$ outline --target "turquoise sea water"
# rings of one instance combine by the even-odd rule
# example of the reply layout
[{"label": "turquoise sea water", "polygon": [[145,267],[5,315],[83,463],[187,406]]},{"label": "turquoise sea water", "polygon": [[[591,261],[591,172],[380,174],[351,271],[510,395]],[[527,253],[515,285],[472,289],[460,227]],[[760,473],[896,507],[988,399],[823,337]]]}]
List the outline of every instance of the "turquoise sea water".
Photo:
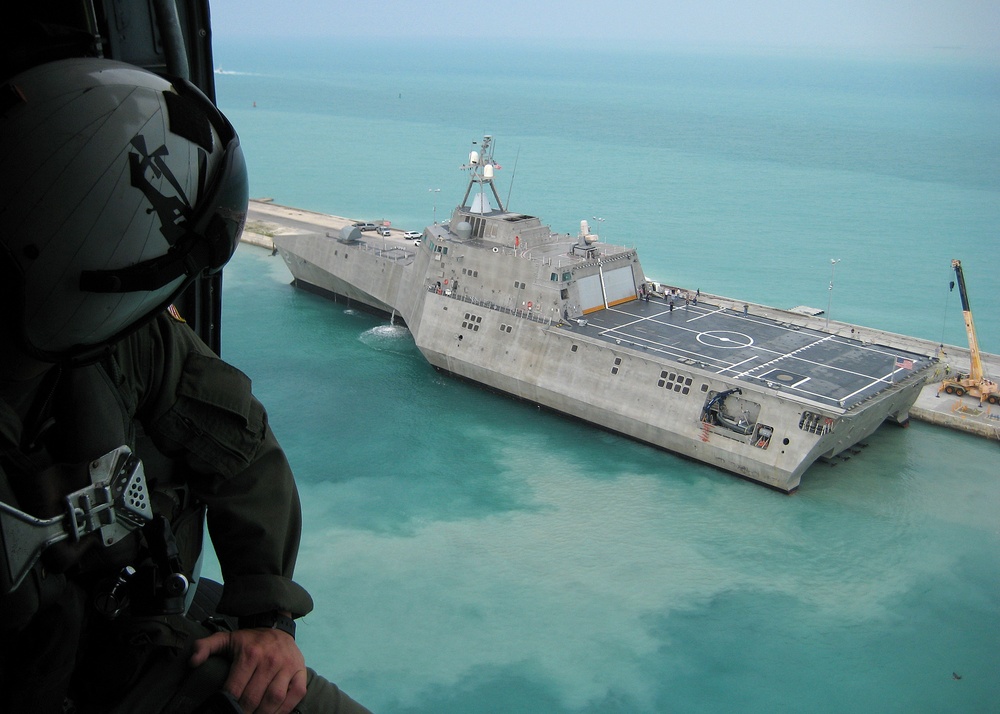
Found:
[{"label": "turquoise sea water", "polygon": [[[313,594],[318,608],[299,625],[308,662],[380,714],[431,712],[990,712],[1000,703],[1000,468],[998,444],[923,425],[881,429],[857,456],[836,466],[816,465],[790,497],[439,375],[422,360],[405,328],[292,289],[286,268],[264,251],[244,245],[226,270],[223,354],[251,376],[299,478],[306,524],[297,576]],[[997,228],[1000,224],[1000,68],[954,60],[838,59],[815,57],[498,50],[484,54],[448,45],[245,46],[216,43],[218,101],[240,131],[252,173],[252,192],[285,204],[417,229],[448,214],[465,189],[461,166],[474,139],[493,133],[510,206],[572,233],[584,217],[611,241],[637,245],[650,277],[783,307],[813,305],[841,319],[954,344],[966,343],[957,294],[948,294],[951,257],[963,259],[982,346],[1000,352]],[[831,257],[839,260],[830,295]]]}]

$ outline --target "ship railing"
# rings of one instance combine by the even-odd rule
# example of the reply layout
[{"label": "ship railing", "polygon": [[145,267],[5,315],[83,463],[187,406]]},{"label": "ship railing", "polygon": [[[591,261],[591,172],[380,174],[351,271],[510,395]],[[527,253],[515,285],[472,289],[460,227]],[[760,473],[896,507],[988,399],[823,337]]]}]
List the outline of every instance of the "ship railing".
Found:
[{"label": "ship railing", "polygon": [[398,245],[392,245],[385,243],[379,245],[360,240],[356,245],[358,250],[399,263],[409,263],[413,261],[414,257],[414,252],[406,246]]},{"label": "ship railing", "polygon": [[511,256],[537,263],[542,266],[557,268],[585,266],[589,264],[596,266],[635,252],[634,248],[612,245],[599,244],[594,246],[592,256],[585,258],[567,253],[537,257],[531,256],[531,247],[512,248],[504,246],[495,246],[493,251],[501,255]]},{"label": "ship railing", "polygon": [[427,286],[428,292],[438,294],[465,303],[510,315],[517,318],[526,319],[544,325],[550,325],[561,321],[556,309],[552,308],[550,315],[544,315],[540,309],[527,308],[513,304],[503,304],[488,300],[481,299],[467,294],[458,294],[453,290],[438,288],[435,283]]}]

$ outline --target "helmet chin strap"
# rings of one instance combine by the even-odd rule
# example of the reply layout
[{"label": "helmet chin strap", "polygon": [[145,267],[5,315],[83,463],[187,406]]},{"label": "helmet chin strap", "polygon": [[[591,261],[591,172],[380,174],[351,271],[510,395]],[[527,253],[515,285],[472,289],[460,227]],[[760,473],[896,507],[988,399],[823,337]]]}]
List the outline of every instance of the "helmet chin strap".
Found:
[{"label": "helmet chin strap", "polygon": [[108,270],[86,270],[81,272],[79,286],[81,291],[100,293],[119,293],[157,290],[183,276],[190,278],[196,277],[206,267],[205,253],[209,252],[206,240],[189,233],[183,240],[179,242],[164,255],[123,268]]}]

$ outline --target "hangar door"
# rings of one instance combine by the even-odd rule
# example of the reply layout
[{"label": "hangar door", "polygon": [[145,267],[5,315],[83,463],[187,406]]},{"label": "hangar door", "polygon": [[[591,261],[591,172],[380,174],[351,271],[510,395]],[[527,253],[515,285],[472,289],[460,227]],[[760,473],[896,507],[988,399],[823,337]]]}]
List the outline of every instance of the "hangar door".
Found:
[{"label": "hangar door", "polygon": [[605,308],[602,288],[599,275],[590,275],[579,280],[578,284],[580,295],[582,313],[584,314]]},{"label": "hangar door", "polygon": [[581,278],[578,283],[580,294],[582,313],[586,314],[600,309],[604,309],[606,304],[612,306],[636,299],[636,291],[631,264],[603,273],[603,286],[601,281],[602,275],[592,275]]},{"label": "hangar door", "polygon": [[604,281],[607,305],[612,306],[636,299],[636,291],[631,264],[604,273]]}]

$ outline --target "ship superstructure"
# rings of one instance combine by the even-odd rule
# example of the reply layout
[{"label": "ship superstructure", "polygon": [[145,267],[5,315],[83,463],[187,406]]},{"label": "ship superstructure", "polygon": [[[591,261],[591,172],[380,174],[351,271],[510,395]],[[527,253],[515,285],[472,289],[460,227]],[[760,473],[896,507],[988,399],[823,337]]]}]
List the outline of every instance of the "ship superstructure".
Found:
[{"label": "ship superstructure", "polygon": [[904,423],[934,358],[842,337],[829,332],[711,303],[691,292],[647,279],[634,249],[604,243],[583,220],[577,235],[555,232],[535,217],[506,209],[496,188],[491,136],[474,147],[463,169],[471,175],[465,195],[447,223],[428,225],[418,246],[398,238],[367,239],[351,224],[334,234],[307,233],[274,237],[275,244],[299,286],[350,300],[404,320],[422,354],[437,369],[788,492],[796,489],[805,470],[820,457],[832,458],[855,446],[887,419]]}]

